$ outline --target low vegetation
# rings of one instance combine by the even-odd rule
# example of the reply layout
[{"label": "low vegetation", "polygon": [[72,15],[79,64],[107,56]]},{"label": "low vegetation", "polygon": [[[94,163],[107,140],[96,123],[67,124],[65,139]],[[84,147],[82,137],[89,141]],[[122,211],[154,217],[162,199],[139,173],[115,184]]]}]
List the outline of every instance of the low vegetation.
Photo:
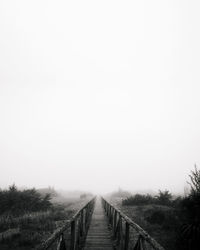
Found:
[{"label": "low vegetation", "polygon": [[15,185],[11,185],[8,190],[1,190],[0,193],[0,205],[1,203],[0,210],[0,214],[9,215],[19,216],[24,214],[27,213],[39,211],[46,211],[51,208],[52,204],[51,205],[50,198],[51,200],[50,194],[46,194],[44,197],[38,192],[34,189],[29,189],[21,191],[17,189]]},{"label": "low vegetation", "polygon": [[[12,185],[6,190],[0,190],[0,249],[3,250],[26,250],[33,249],[45,239],[49,237],[53,232],[57,228],[63,225],[67,219],[69,219],[79,207],[82,200],[74,202],[71,198],[69,202],[65,199],[63,203],[52,203],[51,199],[51,195],[45,192],[41,192],[34,189],[18,190],[16,186]],[[55,198],[56,194],[54,192],[53,197]],[[2,235],[6,235],[6,237],[1,237]]]},{"label": "low vegetation", "polygon": [[122,205],[146,205],[150,204],[167,205],[172,205],[176,203],[176,200],[172,200],[172,194],[168,191],[162,191],[160,189],[158,195],[154,196],[152,196],[149,194],[145,195],[137,194],[133,196],[130,196],[125,199],[122,200]]}]

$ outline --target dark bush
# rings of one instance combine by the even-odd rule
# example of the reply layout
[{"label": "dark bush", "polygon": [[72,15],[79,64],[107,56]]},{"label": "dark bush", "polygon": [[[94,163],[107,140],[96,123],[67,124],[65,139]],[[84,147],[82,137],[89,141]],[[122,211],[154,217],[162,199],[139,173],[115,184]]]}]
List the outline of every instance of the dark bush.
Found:
[{"label": "dark bush", "polygon": [[167,190],[163,191],[159,190],[159,193],[156,197],[155,195],[156,201],[156,203],[162,205],[171,205],[172,201],[172,194]]},{"label": "dark bush", "polygon": [[155,203],[155,198],[148,194],[146,195],[137,194],[133,196],[131,196],[123,200],[122,201],[122,205],[144,205],[151,204]]},{"label": "dark bush", "polygon": [[146,195],[137,194],[132,196],[130,196],[127,198],[122,200],[122,205],[143,205],[154,204],[170,206],[173,204],[172,199],[172,195],[167,190],[165,191],[160,191],[160,189],[158,195],[154,197],[148,194]]},{"label": "dark bush", "polygon": [[46,194],[43,198],[35,189],[29,189],[21,191],[17,189],[15,185],[11,185],[8,190],[0,190],[0,214],[10,214],[18,216],[28,212],[44,211],[48,210],[51,206],[50,198],[51,200],[50,194]]},{"label": "dark bush", "polygon": [[40,243],[42,239],[42,237],[43,235],[37,232],[33,232],[31,233],[28,231],[23,230],[23,238],[21,235],[18,242],[19,246],[28,246],[26,247],[34,246],[36,244]]},{"label": "dark bush", "polygon": [[164,211],[160,210],[156,210],[154,211],[153,211],[150,215],[145,218],[149,223],[154,224],[163,224],[164,221],[166,217]]}]

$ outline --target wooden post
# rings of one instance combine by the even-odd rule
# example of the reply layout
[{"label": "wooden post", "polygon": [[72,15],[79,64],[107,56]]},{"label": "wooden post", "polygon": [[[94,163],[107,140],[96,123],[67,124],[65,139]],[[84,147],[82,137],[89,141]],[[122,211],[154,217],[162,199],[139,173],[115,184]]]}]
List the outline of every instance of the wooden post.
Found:
[{"label": "wooden post", "polygon": [[57,249],[60,250],[66,250],[66,246],[64,238],[64,236],[62,233],[59,240],[59,243]]},{"label": "wooden post", "polygon": [[106,210],[108,216],[108,204],[106,202]]},{"label": "wooden post", "polygon": [[111,225],[112,223],[112,208],[111,205],[109,211],[110,209],[110,221],[109,219]]},{"label": "wooden post", "polygon": [[128,250],[129,244],[129,225],[126,221],[125,228],[125,237],[124,250]]},{"label": "wooden post", "polygon": [[110,205],[108,205],[108,217],[110,220]]},{"label": "wooden post", "polygon": [[80,220],[80,232],[81,238],[84,234],[84,221],[83,214],[83,210],[81,211]]},{"label": "wooden post", "polygon": [[117,219],[117,212],[118,211],[114,210],[114,214],[113,227],[113,231],[114,233],[116,229]]},{"label": "wooden post", "polygon": [[85,209],[85,227],[87,231],[88,221],[88,205]]},{"label": "wooden post", "polygon": [[122,221],[122,217],[119,213],[119,236],[118,241],[119,239],[119,244],[120,248],[118,249],[123,249],[123,234]]},{"label": "wooden post", "polygon": [[76,246],[76,227],[75,220],[71,221],[71,239],[70,250],[75,250]]}]

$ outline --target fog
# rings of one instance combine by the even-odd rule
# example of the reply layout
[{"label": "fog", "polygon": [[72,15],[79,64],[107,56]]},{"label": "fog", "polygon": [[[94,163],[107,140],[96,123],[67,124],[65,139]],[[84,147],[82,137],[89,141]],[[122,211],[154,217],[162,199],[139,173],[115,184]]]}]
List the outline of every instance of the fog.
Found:
[{"label": "fog", "polygon": [[168,189],[173,192],[183,192],[189,174],[195,163],[200,164],[200,73],[200,32],[199,1],[180,0],[156,1],[53,1],[49,0],[37,1],[0,1],[0,187],[4,188],[14,183],[18,186],[33,187],[53,186],[57,189],[81,189],[94,192],[108,192],[119,187],[130,190],[149,190]]}]

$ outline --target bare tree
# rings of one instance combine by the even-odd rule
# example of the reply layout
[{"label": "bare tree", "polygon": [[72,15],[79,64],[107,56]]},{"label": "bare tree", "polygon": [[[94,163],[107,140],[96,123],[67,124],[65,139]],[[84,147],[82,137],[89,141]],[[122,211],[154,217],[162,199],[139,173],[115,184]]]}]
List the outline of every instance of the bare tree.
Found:
[{"label": "bare tree", "polygon": [[200,169],[199,171],[197,167],[195,163],[195,168],[192,172],[191,170],[191,174],[189,175],[190,179],[191,182],[188,182],[191,188],[192,195],[193,194],[200,194]]}]

